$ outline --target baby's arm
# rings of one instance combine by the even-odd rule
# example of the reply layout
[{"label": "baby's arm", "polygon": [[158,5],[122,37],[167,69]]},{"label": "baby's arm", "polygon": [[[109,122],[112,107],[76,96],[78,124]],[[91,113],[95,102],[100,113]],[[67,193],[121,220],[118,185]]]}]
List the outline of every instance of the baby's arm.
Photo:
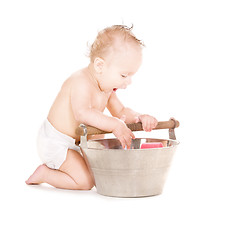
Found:
[{"label": "baby's arm", "polygon": [[125,116],[126,122],[127,123],[133,123],[142,122],[142,124],[144,131],[150,131],[154,128],[155,128],[158,122],[156,118],[152,116],[145,114],[141,114],[136,112],[129,108],[124,107],[116,95],[115,91],[114,93],[112,93],[108,103],[108,105],[107,107],[111,114],[115,117],[121,118],[121,116]]},{"label": "baby's arm", "polygon": [[92,107],[92,103],[93,99],[91,99],[91,95],[88,88],[87,83],[82,83],[81,87],[77,86],[73,86],[71,92],[71,103],[74,116],[76,120],[81,123],[95,127],[108,132],[112,132],[120,141],[124,149],[127,145],[127,148],[130,148],[131,143],[131,139],[135,137],[131,130],[127,128],[126,124],[118,118],[108,116],[104,114],[98,110]]},{"label": "baby's arm", "polygon": [[113,92],[110,97],[108,102],[107,107],[111,114],[115,117],[120,118],[123,116],[127,117],[126,118],[125,122],[128,123],[135,123],[139,121],[139,118],[138,118],[141,114],[136,112],[129,108],[124,107],[124,106],[118,98],[115,92]]}]

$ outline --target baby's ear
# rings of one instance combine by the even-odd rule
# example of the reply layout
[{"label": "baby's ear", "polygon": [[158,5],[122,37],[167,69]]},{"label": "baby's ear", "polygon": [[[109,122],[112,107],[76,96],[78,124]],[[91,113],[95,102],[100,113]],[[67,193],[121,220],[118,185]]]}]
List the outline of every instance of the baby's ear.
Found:
[{"label": "baby's ear", "polygon": [[96,59],[95,57],[94,63],[94,67],[97,73],[101,73],[104,65],[104,60],[101,58],[97,57]]}]

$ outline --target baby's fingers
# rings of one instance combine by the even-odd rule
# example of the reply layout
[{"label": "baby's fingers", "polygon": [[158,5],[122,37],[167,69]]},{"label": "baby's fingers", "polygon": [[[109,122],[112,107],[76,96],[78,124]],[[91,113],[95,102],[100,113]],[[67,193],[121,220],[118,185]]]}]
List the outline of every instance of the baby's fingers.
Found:
[{"label": "baby's fingers", "polygon": [[144,131],[149,132],[156,127],[158,123],[156,119],[149,119],[147,120],[142,123],[143,125],[143,127]]},{"label": "baby's fingers", "polygon": [[157,125],[157,121],[151,121],[150,124],[150,131],[154,129]]},{"label": "baby's fingers", "polygon": [[152,130],[149,129],[151,129],[150,122],[146,120],[142,122],[143,130],[147,132]]},{"label": "baby's fingers", "polygon": [[152,130],[151,119],[148,119],[146,122],[146,131],[149,132]]},{"label": "baby's fingers", "polygon": [[123,136],[123,138],[121,142],[122,144],[123,149],[130,149],[131,148],[132,140],[133,139],[135,139],[135,137],[133,133],[131,131],[131,135]]},{"label": "baby's fingers", "polygon": [[134,136],[133,132],[131,132],[131,138],[134,139],[135,139],[135,134]]},{"label": "baby's fingers", "polygon": [[123,136],[119,138],[119,140],[123,149],[127,149],[129,145],[128,140],[124,137],[126,136]]},{"label": "baby's fingers", "polygon": [[128,140],[127,148],[130,149],[132,143],[132,139],[135,139],[135,136],[131,130],[130,131],[130,137],[129,135],[127,140]]},{"label": "baby's fingers", "polygon": [[157,119],[155,117],[153,123],[153,128],[157,128],[156,127],[158,123]]},{"label": "baby's fingers", "polygon": [[123,149],[127,148],[126,147],[126,144],[124,140],[125,139],[118,139],[120,142]]},{"label": "baby's fingers", "polygon": [[124,144],[122,144],[123,149],[130,149],[131,145],[131,138],[129,137],[124,137]]}]

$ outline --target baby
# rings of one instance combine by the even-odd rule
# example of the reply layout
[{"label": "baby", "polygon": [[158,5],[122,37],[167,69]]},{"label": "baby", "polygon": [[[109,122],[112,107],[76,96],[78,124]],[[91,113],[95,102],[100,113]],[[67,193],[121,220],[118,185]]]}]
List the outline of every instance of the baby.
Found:
[{"label": "baby", "polygon": [[[114,25],[99,32],[97,37],[90,49],[90,62],[88,66],[76,72],[65,81],[52,106],[48,114],[47,118],[41,126],[38,136],[38,152],[40,157],[44,164],[39,166],[26,182],[28,184],[34,184],[47,183],[57,188],[70,189],[89,190],[95,185],[94,180],[81,153],[78,145],[79,141],[79,137],[75,133],[76,128],[82,123],[93,126],[105,131],[111,132],[118,138],[121,143],[123,148],[130,148],[131,142],[135,137],[131,130],[127,127],[125,123],[133,123],[142,122],[144,131],[150,131],[157,126],[157,120],[152,116],[138,113],[124,106],[118,98],[116,94],[117,89],[125,89],[131,82],[132,76],[136,73],[140,66],[142,61],[142,51],[143,43],[134,36],[131,28],[121,25]],[[113,116],[108,116],[102,113],[106,107]]]}]

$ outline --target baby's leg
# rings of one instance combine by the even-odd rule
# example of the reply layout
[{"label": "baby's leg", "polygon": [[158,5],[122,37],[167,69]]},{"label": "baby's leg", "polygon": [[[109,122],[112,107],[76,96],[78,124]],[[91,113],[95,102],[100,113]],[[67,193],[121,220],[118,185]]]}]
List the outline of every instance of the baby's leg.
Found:
[{"label": "baby's leg", "polygon": [[78,152],[69,149],[67,155],[66,159],[61,166],[59,170],[51,169],[44,165],[39,166],[35,171],[31,177],[25,182],[28,184],[34,184],[47,183],[57,188],[81,190],[90,190],[94,186],[94,182],[92,177],[89,172],[88,168],[82,156]]},{"label": "baby's leg", "polygon": [[67,157],[63,164],[61,166],[59,170],[65,173],[72,178],[75,183],[76,183],[77,187],[76,189],[84,189],[88,190],[92,188],[95,184],[94,180],[90,172],[84,159],[80,153],[76,151],[69,149],[67,155]]}]

